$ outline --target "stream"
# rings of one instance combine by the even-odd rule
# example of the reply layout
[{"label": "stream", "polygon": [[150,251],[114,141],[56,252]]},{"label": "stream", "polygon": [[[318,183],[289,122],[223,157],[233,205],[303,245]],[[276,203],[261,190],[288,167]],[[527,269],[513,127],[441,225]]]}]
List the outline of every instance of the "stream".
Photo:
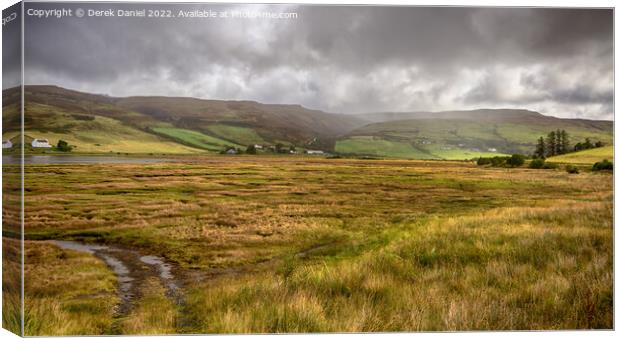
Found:
[{"label": "stream", "polygon": [[132,301],[140,296],[140,288],[143,281],[149,277],[157,277],[166,289],[166,295],[177,304],[182,303],[182,296],[180,292],[180,286],[172,271],[174,268],[161,257],[150,255],[142,255],[138,251],[134,250],[106,245],[85,243],[73,241],[53,240],[49,242],[56,245],[63,249],[71,250],[91,254],[104,261],[117,277],[119,285],[119,294],[121,302],[116,312],[116,316],[123,316],[129,313],[132,305]]}]

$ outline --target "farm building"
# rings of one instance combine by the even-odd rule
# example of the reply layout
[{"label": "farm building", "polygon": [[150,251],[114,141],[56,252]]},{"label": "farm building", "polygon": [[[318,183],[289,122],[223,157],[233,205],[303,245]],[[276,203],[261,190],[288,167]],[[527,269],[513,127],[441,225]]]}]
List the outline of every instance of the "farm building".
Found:
[{"label": "farm building", "polygon": [[237,154],[237,151],[235,149],[231,148],[232,149],[228,149],[226,152],[226,154],[233,155]]},{"label": "farm building", "polygon": [[13,145],[11,141],[10,140],[6,140],[2,142],[2,148],[7,149],[13,148],[12,147]]},{"label": "farm building", "polygon": [[254,144],[255,149],[260,150],[264,149],[263,148],[263,147],[262,145]]},{"label": "farm building", "polygon": [[33,139],[32,143],[31,144],[33,148],[52,148],[52,145],[50,145],[48,140],[46,139]]},{"label": "farm building", "polygon": [[307,150],[307,154],[312,155],[322,155],[325,153],[321,150]]}]

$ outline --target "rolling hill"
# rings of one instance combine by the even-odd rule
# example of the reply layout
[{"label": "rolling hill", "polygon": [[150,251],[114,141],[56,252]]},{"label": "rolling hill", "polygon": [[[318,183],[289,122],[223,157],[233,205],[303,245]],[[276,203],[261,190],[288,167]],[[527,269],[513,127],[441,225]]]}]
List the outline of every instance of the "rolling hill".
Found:
[{"label": "rolling hill", "polygon": [[613,123],[609,121],[598,121],[578,119],[562,119],[543,115],[533,111],[505,109],[482,109],[469,111],[451,111],[435,113],[378,113],[357,115],[362,118],[381,122],[370,123],[351,132],[339,139],[335,147],[336,151],[344,153],[413,158],[462,159],[503,154],[518,153],[528,154],[533,152],[537,138],[548,134],[551,130],[562,129],[567,131],[573,144],[588,138],[594,141],[599,140],[607,144],[613,143]]},{"label": "rolling hill", "polygon": [[[266,104],[250,101],[224,101],[177,97],[132,97],[120,98],[79,92],[54,86],[25,86],[25,135],[32,138],[48,138],[53,145],[60,139],[66,140],[79,152],[174,153],[192,153],[219,151],[228,146],[244,147],[252,143],[274,145],[278,143],[324,149],[332,148],[337,137],[364,124],[363,120],[352,116],[333,114],[307,109],[298,105],[286,105]],[[11,138],[18,134],[19,128],[18,89],[10,89],[2,92],[6,99],[3,120],[5,127],[3,134],[4,139]]]}]

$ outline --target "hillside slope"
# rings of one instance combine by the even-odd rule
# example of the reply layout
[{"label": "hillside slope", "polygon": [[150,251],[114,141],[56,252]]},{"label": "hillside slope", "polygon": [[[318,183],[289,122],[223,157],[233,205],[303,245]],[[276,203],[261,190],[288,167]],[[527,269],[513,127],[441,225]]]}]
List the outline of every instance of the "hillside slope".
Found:
[{"label": "hillside slope", "polygon": [[589,149],[577,152],[570,153],[562,155],[551,157],[546,160],[549,162],[564,163],[587,164],[592,164],[605,160],[614,161],[614,146],[605,146],[605,147]]},{"label": "hillside slope", "polygon": [[[609,121],[598,121],[575,119],[563,119],[542,115],[533,111],[500,109],[498,110],[483,109],[471,111],[454,111],[435,113],[403,113],[403,116],[416,118],[372,123],[352,131],[337,142],[335,150],[348,153],[414,158],[460,159],[506,153],[533,153],[537,138],[548,134],[551,130],[562,129],[567,131],[573,144],[588,138],[594,141],[599,140],[607,144],[613,143],[613,123]],[[379,113],[371,116],[375,119],[396,119],[397,113]],[[391,149],[404,147],[412,148],[411,154],[395,153]],[[390,144],[384,148],[379,144]],[[417,156],[423,152],[423,157]]]},{"label": "hillside slope", "polygon": [[[353,116],[333,114],[307,109],[298,105],[285,105],[265,104],[249,101],[222,101],[175,97],[136,97],[118,98],[75,91],[53,86],[25,86],[25,129],[27,137],[48,138],[54,145],[60,138],[75,146],[75,152],[183,153],[192,153],[208,151],[219,151],[228,146],[243,147],[254,143],[268,145],[279,143],[323,149],[332,149],[336,137],[363,125],[363,121]],[[18,105],[18,89],[8,89],[2,92],[7,100],[3,121],[5,126],[4,139],[10,138],[18,132],[20,119]]]}]

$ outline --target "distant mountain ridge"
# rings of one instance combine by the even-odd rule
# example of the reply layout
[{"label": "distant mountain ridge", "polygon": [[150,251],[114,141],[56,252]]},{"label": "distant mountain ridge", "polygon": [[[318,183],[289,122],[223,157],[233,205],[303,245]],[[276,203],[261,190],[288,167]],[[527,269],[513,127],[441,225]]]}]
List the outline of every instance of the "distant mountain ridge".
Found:
[{"label": "distant mountain ridge", "polygon": [[581,122],[585,125],[597,126],[603,128],[607,128],[613,121],[572,118],[561,118],[544,115],[538,112],[522,109],[502,109],[487,109],[459,110],[432,112],[380,112],[356,114],[355,116],[370,122],[375,123],[402,120],[437,119],[474,120],[489,122],[536,122],[545,121],[550,123],[561,121]]},{"label": "distant mountain ridge", "polygon": [[[414,158],[468,158],[476,155],[509,152],[529,152],[536,139],[551,130],[566,129],[577,140],[585,136],[606,142],[613,141],[613,122],[550,117],[532,111],[513,109],[482,109],[463,111],[395,113],[385,112],[353,115],[335,114],[306,108],[299,105],[267,104],[251,101],[209,100],[185,97],[140,96],[120,97],[86,93],[54,86],[30,85],[25,87],[25,128],[27,137],[48,138],[54,145],[60,138],[75,146],[75,152],[180,153],[216,152],[230,146],[241,148],[254,144],[272,146],[278,143],[303,149],[318,149],[346,154]],[[3,139],[17,135],[21,118],[19,111],[19,88],[4,90]]]}]

